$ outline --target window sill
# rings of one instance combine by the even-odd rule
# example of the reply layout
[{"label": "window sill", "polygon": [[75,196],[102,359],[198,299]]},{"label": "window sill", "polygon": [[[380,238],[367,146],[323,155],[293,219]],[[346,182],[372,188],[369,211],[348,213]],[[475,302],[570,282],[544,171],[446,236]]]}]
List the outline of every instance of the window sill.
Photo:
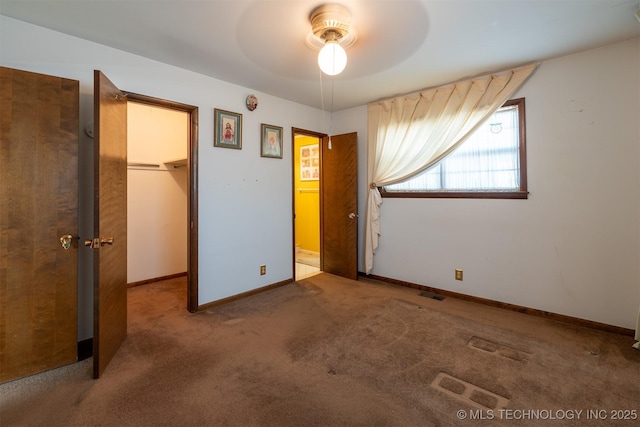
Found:
[{"label": "window sill", "polygon": [[462,198],[485,199],[528,199],[528,191],[479,191],[475,192],[457,191],[431,192],[387,192],[380,188],[380,193],[383,198]]}]

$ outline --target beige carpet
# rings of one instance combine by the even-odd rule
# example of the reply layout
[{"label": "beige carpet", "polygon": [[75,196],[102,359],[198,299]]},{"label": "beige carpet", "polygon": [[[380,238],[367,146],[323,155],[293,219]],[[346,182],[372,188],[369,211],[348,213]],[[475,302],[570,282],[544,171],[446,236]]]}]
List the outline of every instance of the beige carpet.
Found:
[{"label": "beige carpet", "polygon": [[[363,280],[355,282],[325,274],[196,314],[187,313],[184,278],[129,289],[129,336],[100,381],[90,379],[91,359],[42,374],[0,385],[0,426],[346,426],[563,425],[587,426],[636,425],[640,410],[640,352],[632,350],[633,339],[447,298],[443,302],[423,297],[416,290]],[[614,415],[633,417],[637,420],[611,420]]]}]

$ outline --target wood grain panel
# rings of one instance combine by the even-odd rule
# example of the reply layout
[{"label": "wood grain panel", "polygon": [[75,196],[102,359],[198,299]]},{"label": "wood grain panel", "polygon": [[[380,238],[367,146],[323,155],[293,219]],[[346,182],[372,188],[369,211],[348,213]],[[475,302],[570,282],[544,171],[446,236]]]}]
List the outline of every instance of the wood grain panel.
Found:
[{"label": "wood grain panel", "polygon": [[[357,280],[357,253],[358,249],[357,240],[358,221],[357,190],[357,133],[351,133],[331,137],[331,149],[329,149],[329,141],[327,137],[323,138],[321,153],[321,178],[320,182],[321,224],[321,251],[322,271]],[[350,218],[350,213],[356,216]]]},{"label": "wood grain panel", "polygon": [[127,100],[116,86],[98,70],[94,72],[94,154],[95,160],[94,237],[113,238],[113,243],[94,250],[94,378],[98,378],[104,371],[126,337],[127,331],[127,148]]},{"label": "wood grain panel", "polygon": [[77,200],[79,105],[79,83],[75,81],[0,67],[0,140],[0,383],[74,362],[77,356],[77,238],[68,251],[61,247],[58,237],[67,234],[77,237]]}]

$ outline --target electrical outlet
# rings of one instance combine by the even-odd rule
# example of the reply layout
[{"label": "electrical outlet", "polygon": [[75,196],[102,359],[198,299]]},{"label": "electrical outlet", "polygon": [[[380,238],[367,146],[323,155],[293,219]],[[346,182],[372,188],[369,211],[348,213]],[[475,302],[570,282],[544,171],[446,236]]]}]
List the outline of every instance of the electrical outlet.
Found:
[{"label": "electrical outlet", "polygon": [[260,275],[265,275],[266,273],[266,265],[261,265],[260,268]]},{"label": "electrical outlet", "polygon": [[463,281],[463,270],[461,269],[455,269],[455,280]]}]

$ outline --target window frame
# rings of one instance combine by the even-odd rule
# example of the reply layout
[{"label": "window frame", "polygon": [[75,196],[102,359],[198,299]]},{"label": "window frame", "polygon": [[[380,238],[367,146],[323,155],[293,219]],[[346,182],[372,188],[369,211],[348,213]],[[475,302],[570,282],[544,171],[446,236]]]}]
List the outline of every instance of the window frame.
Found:
[{"label": "window frame", "polygon": [[528,199],[527,179],[526,144],[525,102],[525,98],[517,98],[505,102],[500,108],[516,105],[518,109],[519,141],[519,157],[520,167],[519,171],[520,179],[520,187],[516,190],[494,191],[485,191],[481,190],[471,191],[462,190],[438,191],[387,191],[382,187],[378,187],[381,196],[385,198],[465,198],[488,199]]}]

